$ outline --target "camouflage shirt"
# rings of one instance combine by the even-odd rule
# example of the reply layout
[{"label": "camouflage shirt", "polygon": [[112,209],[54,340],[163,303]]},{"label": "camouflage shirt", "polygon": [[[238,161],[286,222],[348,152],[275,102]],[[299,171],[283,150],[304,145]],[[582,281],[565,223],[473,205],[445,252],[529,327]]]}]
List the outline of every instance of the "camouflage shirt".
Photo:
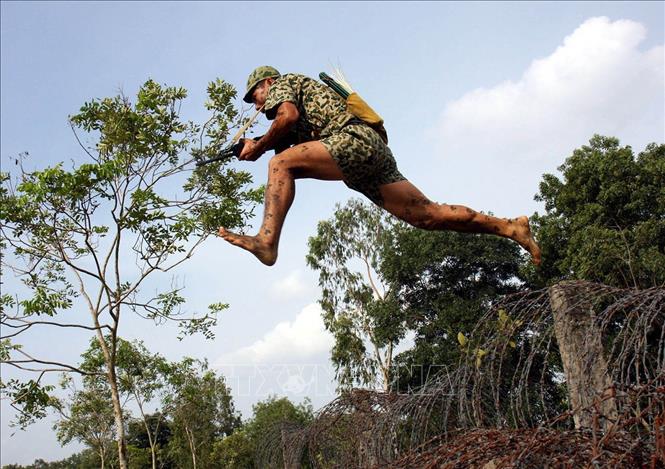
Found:
[{"label": "camouflage shirt", "polygon": [[284,102],[291,102],[296,106],[299,112],[299,117],[294,130],[299,143],[320,139],[331,135],[345,126],[354,116],[347,111],[345,100],[327,86],[315,80],[300,74],[287,74],[278,78],[270,87],[265,104],[265,113],[267,118],[271,120],[275,118],[277,107]]}]

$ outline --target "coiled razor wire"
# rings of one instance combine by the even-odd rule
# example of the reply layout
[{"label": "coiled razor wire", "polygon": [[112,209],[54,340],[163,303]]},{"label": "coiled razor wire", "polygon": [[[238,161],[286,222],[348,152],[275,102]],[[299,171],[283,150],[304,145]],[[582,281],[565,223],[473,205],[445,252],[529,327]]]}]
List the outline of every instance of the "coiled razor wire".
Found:
[{"label": "coiled razor wire", "polygon": [[[311,424],[301,427],[284,423],[265,436],[258,452],[258,467],[296,468],[306,466],[317,468],[418,467],[456,468],[605,467],[665,467],[665,288],[623,289],[587,282],[576,281],[559,284],[570,300],[564,313],[572,315],[585,308],[594,312],[590,333],[600,336],[609,387],[596,393],[592,403],[582,408],[571,408],[554,326],[551,290],[525,291],[504,297],[492,305],[467,340],[458,366],[453,369],[443,369],[420,389],[407,393],[389,393],[356,389],[345,392],[320,410]],[[591,356],[584,359],[584,376],[593,376],[599,358]],[[574,417],[583,413],[589,416],[590,427],[575,430]],[[616,410],[609,417],[600,410],[609,399]]]}]

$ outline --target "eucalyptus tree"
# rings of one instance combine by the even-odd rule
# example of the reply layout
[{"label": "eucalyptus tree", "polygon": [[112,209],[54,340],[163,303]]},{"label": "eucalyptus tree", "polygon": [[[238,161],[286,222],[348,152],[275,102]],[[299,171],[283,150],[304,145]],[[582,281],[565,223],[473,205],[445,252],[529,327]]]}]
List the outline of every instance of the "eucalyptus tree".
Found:
[{"label": "eucalyptus tree", "polygon": [[[141,341],[130,342],[119,338],[117,346],[116,363],[116,372],[119,390],[123,403],[134,404],[138,412],[137,420],[143,425],[150,453],[152,469],[157,469],[159,445],[158,438],[163,427],[167,424],[163,413],[150,414],[149,408],[157,405],[166,389],[170,366],[164,358],[158,354],[150,353]],[[97,380],[91,377],[103,375],[103,370],[105,365],[103,351],[97,340],[93,338],[87,351],[82,355],[83,360],[79,368],[90,374],[82,380],[87,390],[89,386],[98,387]],[[109,343],[109,337],[105,339]],[[106,381],[101,384],[106,385]]]},{"label": "eucalyptus tree", "polygon": [[3,335],[0,342],[0,360],[5,364],[36,373],[36,379],[10,379],[2,383],[3,393],[19,411],[19,424],[26,424],[44,415],[52,387],[41,385],[45,373],[66,371],[91,374],[58,358],[54,349],[47,357],[37,356],[21,344],[21,339],[35,329],[51,327],[55,335],[67,327],[89,332],[96,338],[104,359],[103,375],[111,390],[120,468],[128,467],[117,366],[121,318],[133,313],[157,322],[177,321],[183,334],[199,333],[212,338],[217,313],[227,306],[219,302],[196,314],[183,314],[182,287],[173,286],[153,295],[145,291],[146,280],[170,272],[187,260],[218,226],[242,228],[253,214],[253,207],[260,199],[262,190],[250,188],[251,175],[231,169],[226,160],[194,170],[194,158],[212,158],[224,147],[231,129],[242,119],[232,102],[237,92],[221,79],[209,84],[207,107],[212,117],[203,125],[181,120],[179,112],[187,91],[178,87],[167,87],[150,80],[141,86],[134,104],[123,95],[86,102],[69,121],[81,148],[84,162],[67,169],[62,163],[40,170],[26,170],[24,160],[17,160],[19,173],[13,178],[3,173],[0,191],[0,243],[3,249],[3,277],[11,270],[24,284],[9,293],[5,287],[0,300]]},{"label": "eucalyptus tree", "polygon": [[324,312],[324,324],[336,339],[331,354],[331,359],[336,368],[337,379],[344,388],[355,384],[370,385],[380,381],[384,390],[388,389],[392,381],[391,371],[394,347],[404,336],[404,317],[395,298],[395,291],[382,275],[380,264],[387,250],[391,249],[390,234],[393,225],[402,223],[394,220],[382,210],[353,198],[343,207],[338,205],[332,218],[319,222],[316,235],[309,239],[308,265],[319,273],[319,284],[321,288],[321,298],[319,302]]},{"label": "eucalyptus tree", "polygon": [[241,425],[240,415],[235,410],[230,390],[222,376],[209,369],[207,362],[184,357],[179,363],[170,364],[169,368],[167,389],[162,398],[162,411],[166,413],[170,419],[171,436],[169,442],[169,452],[171,459],[177,467],[205,468],[214,466],[213,455],[215,441],[230,435]]},{"label": "eucalyptus tree", "polygon": [[113,448],[116,433],[114,422],[114,412],[111,400],[110,388],[100,376],[87,380],[85,388],[81,390],[77,390],[74,383],[70,376],[63,376],[62,387],[70,389],[71,393],[67,400],[54,403],[59,412],[59,418],[54,427],[58,441],[64,445],[72,441],[77,441],[84,444],[99,456],[99,468],[104,469],[111,458],[115,456]]},{"label": "eucalyptus tree", "polygon": [[[380,209],[352,199],[343,207],[339,206],[331,219],[319,223],[316,236],[309,239],[308,265],[318,271],[324,322],[335,338],[331,358],[337,369],[337,378],[343,386],[374,383],[379,372],[385,390],[422,385],[425,378],[444,366],[455,365],[460,353],[456,337],[459,332],[470,331],[496,296],[517,291],[521,285],[519,248],[500,238],[449,232],[418,230],[387,215]],[[414,335],[414,346],[394,357],[394,347],[408,332]]]}]

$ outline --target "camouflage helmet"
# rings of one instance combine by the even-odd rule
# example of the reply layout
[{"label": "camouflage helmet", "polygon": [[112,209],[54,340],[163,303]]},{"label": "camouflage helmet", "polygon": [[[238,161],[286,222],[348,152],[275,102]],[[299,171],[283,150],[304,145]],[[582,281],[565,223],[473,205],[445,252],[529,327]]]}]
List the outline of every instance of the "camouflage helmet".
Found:
[{"label": "camouflage helmet", "polygon": [[246,92],[243,100],[248,103],[252,103],[252,93],[257,85],[262,81],[268,78],[277,78],[281,76],[278,70],[273,67],[269,66],[260,66],[251,73],[248,78]]}]

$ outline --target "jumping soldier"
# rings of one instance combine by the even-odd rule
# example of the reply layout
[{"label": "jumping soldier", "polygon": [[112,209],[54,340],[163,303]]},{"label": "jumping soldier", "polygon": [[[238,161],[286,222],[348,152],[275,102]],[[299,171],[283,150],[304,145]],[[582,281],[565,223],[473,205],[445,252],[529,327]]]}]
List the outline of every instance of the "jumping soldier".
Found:
[{"label": "jumping soldier", "polygon": [[237,235],[220,226],[219,235],[227,241],[252,253],[264,264],[273,265],[277,259],[280,234],[287,213],[295,197],[295,179],[307,178],[343,182],[398,218],[416,227],[429,230],[450,230],[469,233],[488,233],[508,238],[516,242],[530,253],[535,264],[540,264],[540,249],[531,235],[528,218],[524,216],[514,219],[499,218],[479,213],[465,206],[433,203],[400,173],[392,154],[380,133],[349,112],[345,100],[326,85],[300,74],[281,74],[271,66],[257,67],[249,76],[244,101],[255,105],[257,110],[262,109],[268,119],[273,121],[267,133],[258,140],[245,139],[239,160],[254,161],[269,149],[284,150],[271,157],[265,195],[264,218],[259,232],[255,236]]}]

